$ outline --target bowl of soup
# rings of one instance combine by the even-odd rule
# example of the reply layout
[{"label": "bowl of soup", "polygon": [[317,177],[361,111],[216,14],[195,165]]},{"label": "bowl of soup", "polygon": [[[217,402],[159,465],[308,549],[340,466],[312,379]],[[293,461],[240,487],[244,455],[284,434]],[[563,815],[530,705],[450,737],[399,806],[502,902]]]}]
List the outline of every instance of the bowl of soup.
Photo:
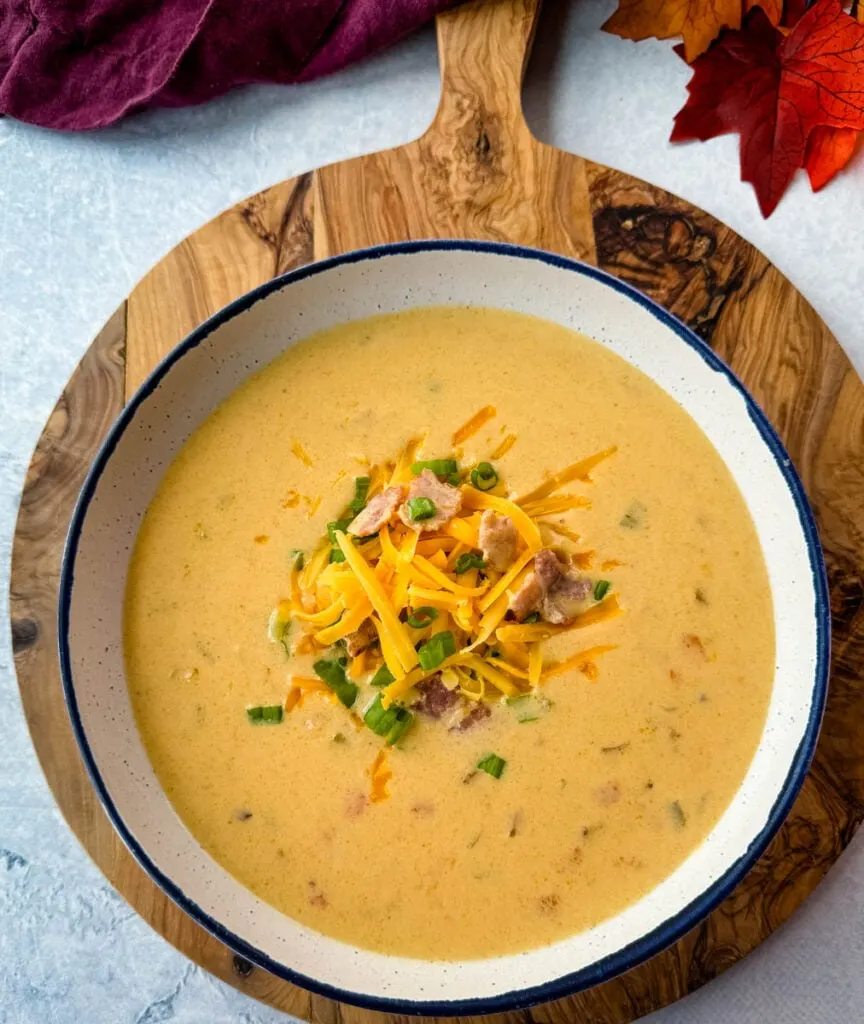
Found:
[{"label": "bowl of soup", "polygon": [[702,341],[647,298],[596,269],[546,253],[488,242],[412,242],[344,255],[288,274],[238,300],[195,331],[154,371],[115,424],[85,483],[69,534],[61,586],[60,658],[71,720],[94,784],[116,829],[153,880],[191,916],[242,956],[286,979],[347,1002],[397,1013],[476,1014],[522,1007],[599,983],[661,951],[718,904],[759,857],[791,806],[812,757],[826,692],[829,620],[819,541],[801,484],[775,432],[736,378]]}]

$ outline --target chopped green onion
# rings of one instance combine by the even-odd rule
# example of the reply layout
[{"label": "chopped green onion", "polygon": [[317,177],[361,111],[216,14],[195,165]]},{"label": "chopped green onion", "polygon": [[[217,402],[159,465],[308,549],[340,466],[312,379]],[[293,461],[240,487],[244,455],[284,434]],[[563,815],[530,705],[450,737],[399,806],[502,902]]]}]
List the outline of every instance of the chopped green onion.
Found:
[{"label": "chopped green onion", "polygon": [[540,613],[535,611],[525,617],[522,621],[523,624],[534,624],[540,621]]},{"label": "chopped green onion", "polygon": [[480,556],[470,553],[464,553],[458,557],[454,568],[457,575],[462,574],[472,569],[481,569],[485,568],[486,563]]},{"label": "chopped green onion", "polygon": [[406,622],[409,627],[417,629],[424,629],[433,623],[438,617],[438,611],[434,607],[428,606],[422,606],[414,610],[407,618]]},{"label": "chopped green onion", "polygon": [[496,779],[500,779],[507,762],[496,754],[490,753],[485,756],[478,762],[476,767],[485,772]]},{"label": "chopped green onion", "polygon": [[492,489],[497,485],[499,478],[498,474],[494,467],[488,462],[481,462],[476,468],[471,471],[471,482],[474,487],[481,491],[488,491]]},{"label": "chopped green onion", "polygon": [[607,580],[598,580],[594,588],[593,594],[595,601],[601,601],[606,595],[610,589],[611,585],[611,582]]},{"label": "chopped green onion", "polygon": [[283,618],[278,607],[272,610],[268,620],[268,639],[274,643],[281,643],[286,653],[290,656],[291,652],[288,640],[288,636],[290,628],[290,620]]},{"label": "chopped green onion", "polygon": [[460,472],[455,472],[449,474],[446,478],[446,482],[453,486],[458,487],[462,482],[462,476]]},{"label": "chopped green onion", "polygon": [[525,716],[518,716],[516,721],[520,724],[523,724],[535,722],[539,720],[538,716],[523,715]]},{"label": "chopped green onion", "polygon": [[418,497],[410,499],[406,503],[411,520],[417,522],[427,520],[432,518],[436,515],[438,510],[436,504],[430,499],[426,497]]},{"label": "chopped green onion", "polygon": [[299,549],[292,549],[289,553],[289,560],[294,569],[298,571],[302,570],[304,568],[305,560],[304,552]]},{"label": "chopped green onion", "polygon": [[355,477],[355,492],[354,497],[347,507],[354,517],[366,506],[371,481],[371,477]]},{"label": "chopped green onion", "polygon": [[418,461],[411,466],[411,472],[415,475],[420,475],[425,469],[429,469],[432,473],[439,477],[451,478],[451,475],[458,474],[458,462],[454,459],[439,459],[435,460]]},{"label": "chopped green onion", "polygon": [[336,534],[340,532],[345,533],[351,521],[350,519],[341,519],[343,520],[333,521],[327,524],[327,531],[331,546],[330,563],[337,563],[344,562],[345,557],[338,545]]},{"label": "chopped green onion", "polygon": [[518,704],[526,700],[530,699],[532,695],[529,693],[525,693],[506,698],[506,703],[509,705],[513,705]]},{"label": "chopped green onion", "polygon": [[374,687],[384,687],[395,681],[395,678],[384,663],[376,672],[370,681],[370,685]]},{"label": "chopped green onion", "polygon": [[432,671],[448,658],[455,654],[455,641],[452,631],[448,630],[434,635],[422,646],[418,650],[418,654],[420,665],[425,671]]},{"label": "chopped green onion", "polygon": [[382,697],[379,693],[364,715],[364,722],[377,736],[386,737],[387,746],[395,744],[410,727],[414,720],[414,715],[400,704],[392,704],[387,710],[383,706]]},{"label": "chopped green onion", "polygon": [[280,724],[283,720],[284,713],[282,705],[267,705],[263,706],[253,706],[247,707],[246,711],[248,720],[254,724]]},{"label": "chopped green onion", "polygon": [[413,724],[415,717],[413,713],[402,707],[399,707],[399,716],[396,723],[390,731],[387,740],[387,746],[394,746],[410,728]]},{"label": "chopped green onion", "polygon": [[313,670],[325,683],[328,687],[347,708],[351,708],[355,702],[358,692],[358,687],[347,679],[345,669],[346,659],[342,658],[336,661],[319,660],[314,663]]}]

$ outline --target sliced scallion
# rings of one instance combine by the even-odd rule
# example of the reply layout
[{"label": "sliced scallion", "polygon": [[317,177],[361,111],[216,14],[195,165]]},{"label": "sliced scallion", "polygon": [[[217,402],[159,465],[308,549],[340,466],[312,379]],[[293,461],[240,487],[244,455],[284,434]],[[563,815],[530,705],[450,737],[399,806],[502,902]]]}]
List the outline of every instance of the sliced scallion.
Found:
[{"label": "sliced scallion", "polygon": [[455,654],[455,641],[452,631],[448,630],[434,635],[423,645],[417,651],[420,664],[424,671],[432,671],[440,665],[448,658]]},{"label": "sliced scallion", "polygon": [[406,619],[407,625],[412,628],[419,629],[424,629],[433,623],[438,617],[438,611],[434,607],[428,606],[423,606],[415,609]]},{"label": "sliced scallion", "polygon": [[299,549],[292,549],[289,553],[289,559],[290,563],[295,570],[299,571],[304,568],[305,560],[304,552]]},{"label": "sliced scallion", "polygon": [[414,721],[414,715],[400,704],[393,704],[388,708],[384,708],[381,694],[379,693],[364,715],[364,723],[378,736],[385,737],[388,745],[393,745],[402,737]]},{"label": "sliced scallion", "polygon": [[354,478],[355,490],[354,497],[347,507],[354,517],[366,506],[371,480],[368,476]]},{"label": "sliced scallion", "polygon": [[340,548],[336,536],[338,532],[345,533],[351,521],[349,518],[336,521],[332,521],[327,524],[327,531],[331,546],[330,561],[332,563],[344,562],[345,557]]},{"label": "sliced scallion", "polygon": [[462,574],[472,569],[484,569],[486,564],[482,557],[472,553],[464,553],[458,557],[455,565],[454,570],[457,575]]},{"label": "sliced scallion", "polygon": [[522,620],[522,624],[534,624],[540,621],[540,613],[535,611],[531,613]]},{"label": "sliced scallion", "polygon": [[278,724],[283,721],[284,713],[282,705],[261,705],[247,707],[246,711],[248,720],[254,724]]},{"label": "sliced scallion", "polygon": [[391,729],[387,739],[387,746],[395,745],[410,728],[414,724],[415,717],[413,713],[400,706],[398,710],[398,714],[396,723]]},{"label": "sliced scallion", "polygon": [[376,672],[370,681],[370,685],[374,687],[384,687],[395,681],[395,678],[384,663]]},{"label": "sliced scallion", "polygon": [[488,462],[480,462],[478,466],[471,471],[471,482],[474,487],[481,491],[488,491],[492,489],[497,485],[499,478],[498,474],[494,467]]},{"label": "sliced scallion", "polygon": [[274,643],[278,643],[282,645],[286,653],[290,656],[291,652],[288,637],[290,629],[290,620],[283,617],[278,606],[272,610],[268,620],[268,639]]},{"label": "sliced scallion", "polygon": [[507,762],[496,754],[491,753],[484,756],[477,764],[476,768],[485,772],[496,779],[500,779]]},{"label": "sliced scallion", "polygon": [[595,601],[601,601],[608,593],[611,587],[611,581],[601,579],[596,582],[593,593]]},{"label": "sliced scallion", "polygon": [[314,662],[313,670],[325,683],[328,687],[347,708],[351,708],[357,699],[358,687],[348,680],[345,670],[345,658],[335,661],[321,660]]},{"label": "sliced scallion", "polygon": [[438,510],[436,504],[430,499],[426,497],[416,497],[408,500],[406,504],[411,520],[417,522],[428,520],[434,517]]},{"label": "sliced scallion", "polygon": [[454,459],[439,459],[415,462],[411,467],[412,474],[416,475],[420,475],[425,469],[429,469],[435,475],[442,478],[448,478],[452,475],[458,474],[458,462]]}]

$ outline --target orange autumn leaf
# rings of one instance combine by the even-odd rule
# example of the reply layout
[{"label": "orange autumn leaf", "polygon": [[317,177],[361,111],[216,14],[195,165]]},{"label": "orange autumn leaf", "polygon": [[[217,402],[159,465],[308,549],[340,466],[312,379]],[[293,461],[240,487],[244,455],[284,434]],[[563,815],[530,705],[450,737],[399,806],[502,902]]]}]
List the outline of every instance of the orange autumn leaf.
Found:
[{"label": "orange autumn leaf", "polygon": [[605,31],[636,41],[652,37],[664,39],[680,36],[684,39],[685,58],[689,63],[706,51],[723,28],[740,29],[744,15],[755,6],[760,6],[774,26],[780,23],[783,12],[783,0],[619,0],[618,10],[602,25]]},{"label": "orange autumn leaf", "polygon": [[805,165],[810,181],[811,187],[814,192],[821,190],[837,173],[845,167],[851,158],[855,149],[858,133],[855,129],[818,126],[811,132],[808,142],[805,160]]},{"label": "orange autumn leaf", "polygon": [[[813,129],[808,140],[805,163],[812,190],[817,193],[841,170],[847,165],[855,150],[858,133],[855,129],[820,125]],[[864,24],[864,4],[859,3],[857,10],[857,21]],[[789,4],[787,8],[787,20],[790,16],[790,11],[795,5]],[[805,11],[800,11],[795,20],[801,17]]]}]

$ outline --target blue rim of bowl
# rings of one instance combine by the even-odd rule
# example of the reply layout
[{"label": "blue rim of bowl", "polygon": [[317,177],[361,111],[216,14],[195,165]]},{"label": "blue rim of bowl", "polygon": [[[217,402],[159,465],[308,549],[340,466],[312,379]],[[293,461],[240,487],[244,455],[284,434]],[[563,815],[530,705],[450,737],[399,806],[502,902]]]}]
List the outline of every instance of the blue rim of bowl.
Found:
[{"label": "blue rim of bowl", "polygon": [[[597,268],[547,251],[497,242],[433,239],[389,244],[353,251],[292,270],[263,284],[223,308],[197,328],[162,360],[138,389],[110,429],[85,480],[73,514],[62,561],[58,614],[58,639],[62,684],[73,729],[87,771],[105,810],[124,843],[157,886],[198,923],[238,955],[282,979],[341,1002],[398,1015],[473,1016],[521,1009],[562,998],[612,979],[660,953],[711,913],[733,890],[759,858],[784,821],[804,781],[815,749],[827,694],[830,647],[830,615],[826,573],[816,526],[803,486],[775,429],[736,375],[704,341],[662,307],[631,286]],[[277,961],[230,931],[195,903],[156,866],[122,819],[100,774],[81,720],[72,675],[69,645],[69,618],[75,561],[84,520],[102,474],[118,442],[140,406],[157,387],[173,365],[219,327],[263,299],[290,284],[340,266],[398,255],[411,255],[432,251],[462,251],[507,256],[540,262],[594,279],[640,305],[695,350],[712,369],[724,375],[745,401],[748,413],[776,462],[794,500],[808,550],[814,591],[817,632],[817,660],[807,727],[791,763],[789,772],[764,826],[743,855],[693,901],[645,936],[592,964],[539,985],[490,996],[452,1000],[414,1000],[347,991],[302,974]]]}]

